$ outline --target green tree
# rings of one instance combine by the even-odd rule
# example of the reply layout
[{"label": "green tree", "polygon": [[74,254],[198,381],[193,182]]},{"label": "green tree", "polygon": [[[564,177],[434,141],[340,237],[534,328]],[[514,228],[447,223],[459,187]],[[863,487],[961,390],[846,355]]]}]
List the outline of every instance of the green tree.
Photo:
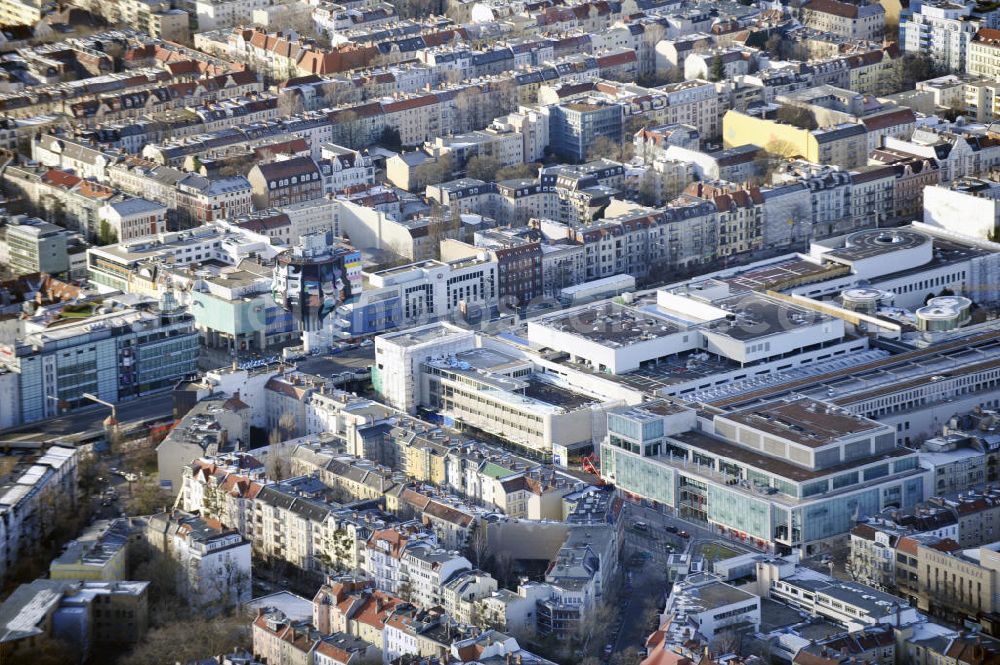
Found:
[{"label": "green tree", "polygon": [[910,53],[906,53],[900,58],[901,62],[897,65],[896,78],[896,92],[913,90],[918,82],[938,77],[946,72],[927,55]]},{"label": "green tree", "polygon": [[638,197],[641,204],[647,206],[654,206],[659,203],[656,188],[656,179],[659,177],[657,173],[651,169],[647,169],[640,182],[638,190]]},{"label": "green tree", "polygon": [[100,223],[98,239],[100,245],[109,245],[117,242],[117,235],[106,220],[102,220]]},{"label": "green tree", "polygon": [[401,136],[399,130],[394,127],[386,126],[382,132],[379,140],[379,144],[386,149],[395,152],[399,152],[402,148]]},{"label": "green tree", "polygon": [[765,43],[764,49],[768,54],[774,58],[779,59],[783,58],[785,50],[784,45],[785,41],[782,37],[780,33],[776,31],[768,37]]},{"label": "green tree", "polygon": [[713,82],[722,81],[725,77],[725,71],[724,64],[720,55],[715,55],[710,63],[709,76],[709,80]]}]

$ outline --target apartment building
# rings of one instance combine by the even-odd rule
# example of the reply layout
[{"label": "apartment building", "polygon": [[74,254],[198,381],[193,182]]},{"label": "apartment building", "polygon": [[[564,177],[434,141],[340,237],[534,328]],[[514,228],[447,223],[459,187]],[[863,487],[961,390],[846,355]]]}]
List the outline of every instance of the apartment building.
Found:
[{"label": "apartment building", "polygon": [[253,166],[247,178],[251,185],[253,202],[258,209],[296,204],[323,197],[324,185],[321,171],[315,161],[308,157],[296,157]]},{"label": "apartment building", "polygon": [[950,620],[963,620],[967,617],[977,617],[994,611],[994,602],[1000,556],[995,550],[1000,546],[995,543],[963,551],[955,541],[928,536],[915,535],[901,537],[896,544],[896,585],[898,592],[913,603],[921,611]]},{"label": "apartment building", "polygon": [[446,251],[450,258],[469,257],[485,250],[486,254],[497,265],[497,298],[499,307],[527,307],[542,291],[541,269],[542,251],[540,242],[498,229],[488,229],[475,232],[474,245],[450,242]]},{"label": "apartment building", "polygon": [[900,19],[900,44],[905,52],[929,57],[939,66],[950,72],[964,72],[968,61],[969,45],[981,26],[979,21],[974,19],[972,15],[974,7],[972,3],[938,2],[922,3],[917,11],[911,12]]},{"label": "apartment building", "polygon": [[372,579],[377,589],[392,595],[402,597],[402,593],[407,590],[409,580],[404,578],[402,557],[407,550],[418,548],[430,551],[437,550],[434,535],[412,525],[403,524],[390,528],[373,530],[363,550],[363,558],[362,568]]},{"label": "apartment building", "polygon": [[524,141],[522,135],[512,129],[501,129],[497,127],[488,127],[487,129],[435,138],[429,146],[430,150],[436,154],[450,156],[453,168],[459,170],[464,169],[469,159],[476,157],[495,159],[500,168],[524,163]]},{"label": "apartment building", "polygon": [[896,43],[880,48],[847,55],[846,60],[849,70],[849,75],[847,88],[862,94],[879,95],[890,94],[897,91],[899,78],[904,64],[900,47]]},{"label": "apartment building", "polygon": [[851,41],[881,42],[885,29],[885,9],[878,3],[861,2],[857,3],[838,0],[812,0],[802,6],[802,22],[806,27],[840,36]]},{"label": "apartment building", "polygon": [[226,612],[249,601],[251,597],[251,544],[235,528],[225,527],[218,521],[193,514],[175,511],[151,515],[145,526],[145,540],[152,548],[176,560],[180,565],[180,577],[177,581],[178,590],[194,606],[211,613]]},{"label": "apartment building", "polygon": [[478,601],[491,595],[497,591],[497,582],[489,573],[478,570],[471,570],[460,573],[447,582],[443,589],[443,605],[447,614],[462,624],[473,624],[478,621],[477,608]]},{"label": "apartment building", "polygon": [[341,632],[323,634],[306,620],[292,619],[279,609],[259,607],[251,626],[254,652],[264,663],[292,665],[333,665],[377,659],[379,653],[371,644],[351,635]]},{"label": "apartment building", "polygon": [[254,539],[253,501],[262,486],[268,482],[264,477],[264,467],[255,459],[247,455],[233,455],[217,454],[210,457],[192,458],[182,472],[176,507],[187,512],[197,512],[207,519],[212,519],[235,528],[248,539]]},{"label": "apartment building", "polygon": [[0,515],[3,519],[0,529],[0,576],[6,577],[22,557],[33,555],[44,539],[50,536],[55,523],[54,511],[71,511],[75,509],[77,497],[78,455],[75,449],[52,446],[25,468],[16,468],[2,479],[0,487]]},{"label": "apartment building", "polygon": [[899,584],[905,582],[896,577],[908,577],[908,571],[900,569],[897,574],[897,563],[907,564],[907,555],[896,556],[901,539],[913,536],[933,542],[944,541],[965,549],[970,549],[993,543],[996,533],[1000,533],[1000,502],[994,490],[980,493],[974,492],[965,493],[958,499],[947,499],[935,496],[929,499],[926,506],[912,512],[894,513],[888,518],[872,518],[852,529],[850,567],[857,580],[893,592]]},{"label": "apartment building", "polygon": [[253,10],[265,8],[269,3],[262,0],[196,0],[193,5],[193,12],[195,16],[197,28],[201,32],[232,27],[244,21],[250,15]]},{"label": "apartment building", "polygon": [[6,628],[0,636],[0,657],[13,660],[35,657],[40,648],[61,641],[68,644],[83,659],[106,648],[126,648],[141,641],[149,627],[148,604],[148,581],[99,582],[39,579],[16,588],[0,607],[0,616],[18,620],[16,629]]},{"label": "apartment building", "polygon": [[408,547],[400,557],[401,588],[400,594],[404,599],[423,607],[432,607],[444,605],[445,584],[462,571],[472,570],[472,565],[466,558],[454,552],[426,547]]},{"label": "apartment building", "polygon": [[11,195],[22,197],[41,218],[54,221],[59,214],[63,228],[72,231],[79,232],[89,239],[97,238],[99,229],[98,214],[104,203],[120,195],[112,188],[80,178],[68,172],[41,166],[37,167],[8,165],[3,174],[4,186]]},{"label": "apartment building", "polygon": [[[107,173],[108,183],[131,195],[145,197],[166,207],[172,222],[182,229],[191,228],[214,221],[248,214],[252,207],[252,193],[250,184],[244,176],[208,177],[167,166],[158,166],[153,162],[136,158],[131,158],[108,168]],[[119,242],[127,239],[119,236]]]},{"label": "apartment building", "polygon": [[716,182],[717,183],[693,183],[684,190],[686,195],[713,202],[717,211],[718,229],[716,256],[723,257],[760,250],[764,245],[764,200],[759,188],[744,188]]},{"label": "apartment building", "polygon": [[971,37],[967,49],[967,59],[966,72],[971,75],[983,76],[990,79],[996,79],[1000,72],[1000,31],[990,28],[982,27]]},{"label": "apartment building", "polygon": [[230,219],[249,214],[252,208],[252,187],[244,176],[217,177],[211,178],[193,174],[189,174],[177,181],[176,207],[179,227],[184,228],[196,227],[220,219]]},{"label": "apartment building", "polygon": [[602,137],[619,144],[622,139],[624,111],[620,104],[596,100],[592,102],[580,101],[556,105],[548,109],[549,117],[550,146],[555,153],[568,160],[578,162],[590,158],[589,151],[597,139]]},{"label": "apartment building", "polygon": [[[237,396],[214,395],[203,399],[190,407],[183,417],[157,447],[157,465],[161,486],[173,495],[181,490],[192,460],[238,451],[249,439],[251,419],[250,407]],[[243,523],[245,519],[239,519],[226,523],[233,524]],[[207,495],[199,491],[198,498],[205,499]],[[200,509],[190,508],[194,512]]]},{"label": "apartment building", "polygon": [[112,520],[98,520],[75,539],[66,544],[61,554],[49,564],[49,580],[63,580],[111,581],[127,579],[127,568],[128,550],[134,539],[132,522],[129,518],[120,518]]},{"label": "apartment building", "polygon": [[689,54],[683,61],[684,80],[700,79],[707,80],[712,76],[711,72],[717,66],[721,67],[722,75],[719,80],[731,80],[749,73],[753,53],[737,46],[717,47]]},{"label": "apartment building", "polygon": [[368,460],[339,452],[336,448],[315,444],[300,444],[293,451],[291,457],[291,472],[295,475],[303,475],[316,474],[325,485],[341,490],[345,496],[353,500],[373,500],[382,497],[404,479],[387,467],[383,467]]},{"label": "apartment building", "polygon": [[323,184],[325,193],[331,194],[360,187],[369,187],[375,185],[375,172],[371,157],[368,154],[333,144],[327,144],[322,146],[320,150],[321,158],[319,165],[323,175]]},{"label": "apartment building", "polygon": [[896,176],[893,194],[894,208],[892,214],[894,219],[901,220],[920,219],[924,211],[924,193],[927,188],[940,184],[940,169],[936,160],[900,154],[887,150],[881,149],[873,152],[869,158],[870,163],[885,164],[893,168]]},{"label": "apartment building", "polygon": [[1000,140],[990,136],[978,136],[953,132],[917,129],[908,140],[886,136],[884,143],[884,147],[898,153],[936,159],[940,168],[941,182],[948,183],[956,179],[973,176],[989,170],[1000,163]]},{"label": "apartment building", "polygon": [[28,275],[42,272],[57,276],[68,276],[70,268],[69,246],[70,234],[61,227],[36,218],[19,216],[8,219],[7,225],[0,227],[0,231],[3,235],[1,242],[6,245],[9,269],[16,275]]},{"label": "apartment building", "polygon": [[271,561],[285,561],[303,571],[322,574],[340,568],[340,558],[335,554],[338,522],[333,514],[340,506],[333,499],[333,491],[314,477],[301,476],[263,486],[253,500],[253,549],[257,555]]},{"label": "apartment building", "polygon": [[467,636],[462,632],[454,629],[440,608],[419,608],[413,605],[407,605],[397,609],[386,621],[383,642],[383,660],[388,663],[407,655],[423,658],[440,658],[449,653],[453,641]]},{"label": "apartment building", "polygon": [[0,24],[14,26],[32,26],[36,24],[50,11],[55,9],[54,5],[38,0],[4,0],[0,5]]},{"label": "apartment building", "polygon": [[344,579],[335,578],[330,580],[319,589],[313,599],[313,624],[322,633],[342,632],[359,638],[381,650],[383,646],[383,636],[386,619],[406,603],[401,598],[372,588],[371,581],[359,581],[354,578]]}]

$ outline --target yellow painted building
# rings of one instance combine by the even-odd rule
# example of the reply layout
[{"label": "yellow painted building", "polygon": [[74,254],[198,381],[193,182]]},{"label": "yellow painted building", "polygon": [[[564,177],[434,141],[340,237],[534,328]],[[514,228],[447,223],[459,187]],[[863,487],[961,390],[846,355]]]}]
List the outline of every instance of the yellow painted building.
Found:
[{"label": "yellow painted building", "polygon": [[54,3],[37,0],[0,0],[0,25],[7,26],[23,25],[34,26],[49,11],[54,8]]},{"label": "yellow painted building", "polygon": [[84,544],[76,543],[70,545],[64,555],[50,563],[50,579],[61,580],[109,581],[125,580],[126,559],[124,546],[115,551],[109,551],[100,543],[93,542]]},{"label": "yellow painted building", "polygon": [[730,109],[723,118],[723,138],[725,148],[731,148],[750,144],[759,146],[769,153],[786,157],[801,158],[813,163],[840,166],[844,168],[853,168],[867,164],[867,133],[863,125],[855,123],[845,123],[831,127],[824,127],[812,130],[802,129],[793,125],[749,115]]}]

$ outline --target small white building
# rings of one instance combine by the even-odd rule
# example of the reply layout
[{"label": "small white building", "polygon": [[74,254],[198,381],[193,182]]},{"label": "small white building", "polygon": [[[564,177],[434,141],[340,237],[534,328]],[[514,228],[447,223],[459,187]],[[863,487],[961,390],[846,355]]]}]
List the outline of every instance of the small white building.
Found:
[{"label": "small white building", "polygon": [[99,211],[100,224],[99,231],[102,240],[114,242],[125,242],[143,237],[152,236],[166,232],[166,224],[167,206],[141,198],[133,198],[120,201],[111,202],[101,207]]},{"label": "small white building", "polygon": [[924,223],[943,228],[958,233],[979,238],[990,238],[1000,226],[1000,183],[976,178],[965,178],[954,181],[950,185],[937,185],[924,188]]},{"label": "small white building", "polygon": [[151,516],[147,522],[146,539],[151,546],[169,556],[179,563],[178,586],[181,592],[194,607],[210,612],[225,612],[251,600],[251,544],[236,529],[228,528],[217,521],[192,514],[176,511]]},{"label": "small white building", "polygon": [[676,583],[665,608],[664,616],[673,615],[676,621],[689,623],[698,627],[698,632],[709,641],[713,640],[721,631],[738,627],[748,629],[752,632],[759,630],[761,618],[760,605],[760,597],[721,581],[717,576],[697,572]]}]

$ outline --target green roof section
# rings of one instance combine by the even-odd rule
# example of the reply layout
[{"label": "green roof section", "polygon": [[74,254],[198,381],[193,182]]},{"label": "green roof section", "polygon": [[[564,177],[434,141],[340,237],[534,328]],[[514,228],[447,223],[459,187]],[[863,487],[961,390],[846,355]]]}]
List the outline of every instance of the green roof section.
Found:
[{"label": "green roof section", "polygon": [[493,462],[488,462],[483,468],[481,472],[490,477],[496,479],[501,479],[516,474],[517,472],[503,467]]}]

